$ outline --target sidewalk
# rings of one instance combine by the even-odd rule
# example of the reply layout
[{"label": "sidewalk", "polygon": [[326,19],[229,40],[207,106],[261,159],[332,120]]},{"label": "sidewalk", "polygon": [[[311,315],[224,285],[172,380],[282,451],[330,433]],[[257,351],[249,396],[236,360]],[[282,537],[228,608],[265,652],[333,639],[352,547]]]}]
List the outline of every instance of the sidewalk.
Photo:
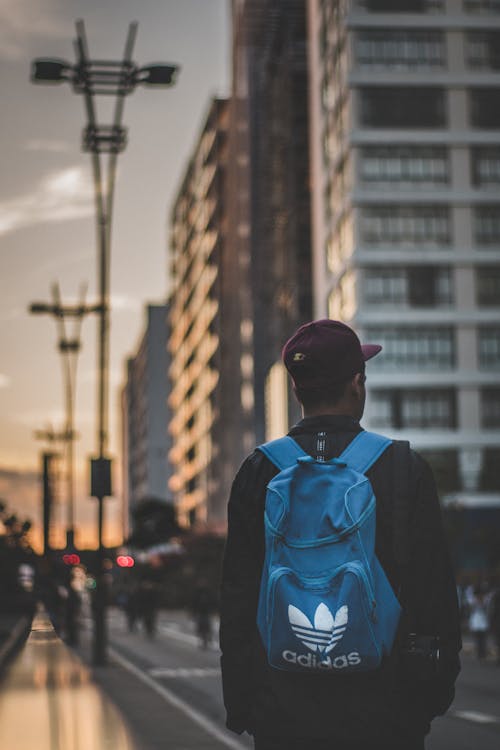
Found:
[{"label": "sidewalk", "polygon": [[[475,645],[473,637],[468,633],[462,634],[462,654],[466,655],[472,658],[475,658]],[[487,654],[484,663],[495,664],[497,663],[497,656],[495,646],[488,640],[487,647]]]},{"label": "sidewalk", "polygon": [[146,675],[123,664],[115,656],[111,656],[109,666],[98,669],[87,668],[81,656],[90,652],[85,642],[78,654],[68,648],[57,635],[45,613],[41,610],[35,618],[28,640],[9,667],[0,690],[0,747],[9,750],[104,750],[218,750],[236,745],[219,740],[175,705],[175,696],[162,695],[162,688]]}]

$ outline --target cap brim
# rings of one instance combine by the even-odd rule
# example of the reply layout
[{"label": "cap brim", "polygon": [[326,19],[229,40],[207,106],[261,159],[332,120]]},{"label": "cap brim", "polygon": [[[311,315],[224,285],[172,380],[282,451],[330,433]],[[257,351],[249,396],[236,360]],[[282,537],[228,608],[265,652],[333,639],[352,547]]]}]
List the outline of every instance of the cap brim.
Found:
[{"label": "cap brim", "polygon": [[366,361],[372,358],[378,354],[382,349],[382,345],[369,344],[365,344],[361,346],[364,360]]}]

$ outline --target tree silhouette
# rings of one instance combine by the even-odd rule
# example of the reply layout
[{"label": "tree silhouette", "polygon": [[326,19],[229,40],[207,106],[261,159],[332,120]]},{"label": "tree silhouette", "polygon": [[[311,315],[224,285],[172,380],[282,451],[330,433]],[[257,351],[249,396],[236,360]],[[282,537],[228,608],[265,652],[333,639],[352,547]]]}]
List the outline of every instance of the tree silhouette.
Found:
[{"label": "tree silhouette", "polygon": [[181,535],[183,531],[179,526],[177,522],[175,505],[170,501],[166,501],[153,497],[147,497],[138,503],[132,512],[133,524],[133,530],[127,542],[132,546],[142,549],[166,542],[173,537]]}]

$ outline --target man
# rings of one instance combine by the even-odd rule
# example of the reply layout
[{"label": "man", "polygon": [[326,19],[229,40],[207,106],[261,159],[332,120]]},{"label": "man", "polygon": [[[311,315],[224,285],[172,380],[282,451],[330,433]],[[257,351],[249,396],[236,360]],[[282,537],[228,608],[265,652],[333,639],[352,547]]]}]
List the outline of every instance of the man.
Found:
[{"label": "man", "polygon": [[[279,471],[258,449],[244,461],[234,481],[228,506],[228,533],[223,570],[221,597],[221,666],[228,728],[239,734],[246,731],[254,735],[256,750],[379,750],[422,750],[431,719],[447,710],[454,696],[454,682],[459,671],[458,653],[461,646],[456,590],[442,525],[439,503],[432,474],[425,461],[412,450],[408,458],[408,564],[402,567],[395,558],[393,511],[395,488],[395,446],[391,445],[367,473],[376,497],[376,554],[404,609],[392,655],[375,671],[353,674],[303,674],[277,670],[268,665],[255,622],[265,548],[263,517],[267,484]],[[317,320],[300,327],[283,348],[283,357],[304,417],[289,433],[304,451],[324,461],[339,455],[362,429],[359,423],[365,406],[365,361],[379,353],[380,345],[361,345],[354,331],[338,321]],[[431,656],[420,659],[407,655],[407,636],[414,631],[419,635],[440,637],[438,667]]]}]

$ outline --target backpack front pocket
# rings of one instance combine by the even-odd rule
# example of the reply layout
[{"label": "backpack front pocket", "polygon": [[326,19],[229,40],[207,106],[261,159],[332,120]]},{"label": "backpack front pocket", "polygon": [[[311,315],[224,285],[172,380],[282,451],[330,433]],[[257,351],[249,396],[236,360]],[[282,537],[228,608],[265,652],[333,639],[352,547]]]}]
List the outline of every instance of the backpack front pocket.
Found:
[{"label": "backpack front pocket", "polygon": [[371,584],[361,563],[351,562],[338,568],[328,575],[310,576],[299,574],[286,567],[275,568],[269,576],[266,615],[268,658],[270,664],[275,668],[303,672],[328,671],[334,674],[370,670],[379,665],[382,656],[372,629],[376,619],[376,607]]}]

